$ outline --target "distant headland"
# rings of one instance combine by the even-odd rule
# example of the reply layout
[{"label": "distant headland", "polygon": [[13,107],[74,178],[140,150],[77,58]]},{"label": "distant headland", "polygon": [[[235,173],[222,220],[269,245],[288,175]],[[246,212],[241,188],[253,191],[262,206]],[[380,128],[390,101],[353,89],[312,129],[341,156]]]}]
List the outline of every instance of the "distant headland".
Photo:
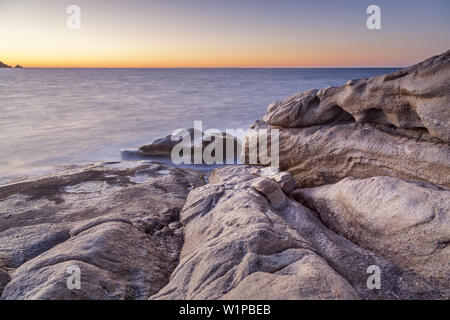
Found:
[{"label": "distant headland", "polygon": [[3,63],[3,62],[0,61],[0,68],[23,68],[22,66],[18,64],[14,67],[8,65]]}]

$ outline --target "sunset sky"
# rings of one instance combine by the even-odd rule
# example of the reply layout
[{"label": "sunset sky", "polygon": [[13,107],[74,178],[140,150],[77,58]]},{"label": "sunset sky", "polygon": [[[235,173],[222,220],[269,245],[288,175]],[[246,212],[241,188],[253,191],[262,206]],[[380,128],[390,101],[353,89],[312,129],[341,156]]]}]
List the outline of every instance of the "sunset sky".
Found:
[{"label": "sunset sky", "polygon": [[[0,61],[11,65],[19,64],[29,67],[390,67],[405,66],[450,49],[450,0],[442,0],[333,1],[315,0],[137,0],[70,0],[0,0]],[[371,3],[381,6],[382,30],[368,30],[366,26],[366,9]],[[66,10],[71,3],[81,7],[81,30],[71,30],[66,27],[67,14]]]}]

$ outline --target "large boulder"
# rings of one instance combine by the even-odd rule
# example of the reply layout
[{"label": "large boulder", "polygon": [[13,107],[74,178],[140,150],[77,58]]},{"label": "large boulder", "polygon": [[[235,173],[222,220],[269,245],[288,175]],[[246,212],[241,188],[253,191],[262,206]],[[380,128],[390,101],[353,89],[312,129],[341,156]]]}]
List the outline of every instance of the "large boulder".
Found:
[{"label": "large boulder", "polygon": [[[422,180],[444,186],[450,186],[450,147],[446,144],[433,142],[425,140],[416,139],[370,124],[347,123],[343,124],[330,124],[305,128],[280,128],[279,145],[279,159],[280,169],[285,170],[292,174],[300,186],[317,186],[336,182],[348,176],[364,178],[375,176],[390,176],[408,179]],[[246,147],[259,135],[248,133],[245,138]],[[250,131],[258,133],[258,128]]]},{"label": "large boulder", "polygon": [[319,213],[321,219],[328,227],[362,247],[381,255],[400,266],[416,272],[425,278],[446,288],[450,288],[450,190],[426,183],[409,181],[388,177],[374,177],[362,180],[351,178],[347,178],[335,184],[313,188],[299,189],[292,193],[294,197],[315,211]]},{"label": "large boulder", "polygon": [[[203,173],[193,170],[173,168],[162,164],[141,161],[126,163],[105,163],[75,169],[69,172],[0,187],[0,287],[5,286],[1,299],[146,299],[165,285],[177,263],[183,240],[182,227],[173,223],[179,221],[179,213],[190,190],[204,184]],[[68,267],[77,266],[81,272],[81,289],[68,290]]]},{"label": "large boulder", "polygon": [[283,101],[274,103],[268,107],[268,112],[262,119],[269,124],[288,128],[299,127],[305,127],[354,119],[359,122],[368,122],[392,125],[399,128],[410,129],[419,129],[446,143],[450,142],[450,78],[450,50],[440,55],[432,57],[418,64],[400,70],[390,74],[378,76],[367,79],[352,80],[342,87],[330,87],[320,90],[311,90],[293,96]]},{"label": "large boulder", "polygon": [[270,105],[262,121],[257,121],[244,138],[245,156],[245,163],[250,163],[249,159],[259,159],[254,153],[262,151],[251,147],[257,145],[257,140],[267,130],[279,130],[279,164],[281,169],[291,173],[301,187],[319,186],[325,184],[334,183],[348,176],[363,178],[378,176],[389,176],[428,182],[448,187],[450,186],[450,128],[450,51],[418,64],[390,74],[371,78],[349,81],[345,86],[306,91]]},{"label": "large boulder", "polygon": [[[264,177],[260,170],[245,166],[228,166],[215,170],[211,175],[209,184],[191,191],[180,215],[181,221],[185,226],[184,241],[179,263],[166,286],[150,299],[360,299],[381,299],[448,298],[448,290],[438,288],[417,274],[392,263],[381,255],[362,248],[326,227],[316,213],[287,196],[285,207],[274,208],[264,193],[255,190],[254,183]],[[367,287],[368,267],[377,265],[382,271],[382,285],[379,290]]]}]

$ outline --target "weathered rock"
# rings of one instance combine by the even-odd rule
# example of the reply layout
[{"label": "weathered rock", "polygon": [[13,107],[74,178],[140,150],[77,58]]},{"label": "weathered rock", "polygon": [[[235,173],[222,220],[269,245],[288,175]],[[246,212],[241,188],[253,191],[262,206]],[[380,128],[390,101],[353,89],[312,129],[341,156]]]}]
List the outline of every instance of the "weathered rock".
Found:
[{"label": "weathered rock", "polygon": [[[228,166],[214,171],[210,178],[210,183],[191,192],[180,215],[185,231],[183,248],[180,255],[180,261],[167,285],[150,299],[358,299],[381,299],[448,298],[448,291],[435,287],[418,275],[393,264],[384,258],[358,246],[327,228],[320,220],[316,213],[290,198],[286,199],[287,206],[279,211],[270,206],[266,197],[253,189],[252,185],[259,177],[253,174],[254,168],[243,166]],[[377,265],[381,268],[383,283],[380,290],[367,288],[367,267]]]},{"label": "weathered rock", "polygon": [[[193,156],[196,151],[202,154],[206,148],[210,145],[213,147],[212,143],[214,142],[222,146],[223,162],[225,163],[226,159],[235,161],[239,158],[241,149],[239,140],[235,137],[223,132],[215,134],[207,134],[195,128],[191,128],[186,130],[186,134],[176,139],[171,135],[153,141],[146,145],[139,148],[139,153],[144,156],[167,157],[171,157],[173,148],[177,145],[185,147],[189,151],[192,158],[192,164],[194,160]],[[233,154],[227,158],[227,146],[229,152],[233,151]],[[215,152],[213,150],[211,155],[215,156]],[[216,140],[222,140],[219,142]]]},{"label": "weathered rock", "polygon": [[0,61],[0,68],[10,68],[12,67],[8,65],[3,63],[3,62]]},{"label": "weathered rock", "polygon": [[[180,211],[190,190],[204,184],[203,173],[194,170],[178,169],[147,161],[128,163],[109,163],[80,168],[71,172],[0,187],[0,263],[8,269],[11,279],[3,291],[1,299],[146,299],[166,284],[171,272],[176,266],[183,239],[181,230],[173,230],[167,226],[178,221]],[[76,264],[81,270],[81,290],[68,290],[66,283],[68,276],[66,268]]]},{"label": "weathered rock", "polygon": [[279,184],[284,193],[288,194],[296,189],[296,182],[292,175],[286,172],[281,172],[279,173],[269,177]]},{"label": "weathered rock", "polygon": [[[266,257],[262,256],[258,257],[259,263],[266,265],[267,270],[252,273],[243,279],[236,287],[221,298],[227,300],[241,300],[280,299],[284,300],[329,299],[356,299],[359,297],[355,290],[350,286],[348,282],[336,273],[327,263],[324,259],[308,250],[300,249],[288,249],[279,254]],[[291,261],[282,261],[288,265],[284,267],[284,264],[273,260],[282,259],[286,260],[285,256],[291,257]],[[281,270],[275,271],[274,267],[281,267]],[[269,270],[274,272],[268,273]]]},{"label": "weathered rock", "polygon": [[[368,124],[349,123],[345,124],[332,124],[303,128],[286,129],[280,127],[279,148],[279,156],[280,168],[292,174],[300,187],[315,186],[334,183],[346,177],[351,176],[358,178],[365,178],[375,176],[390,176],[418,180],[424,180],[439,185],[450,186],[450,147],[446,144],[418,140],[384,130],[378,126]],[[248,140],[257,138],[258,134],[246,134],[246,146],[253,142]]]},{"label": "weathered rock", "polygon": [[283,209],[286,205],[286,198],[280,187],[276,182],[269,178],[262,177],[257,179],[253,182],[251,186],[266,197],[269,201],[272,207],[276,209]]},{"label": "weathered rock", "polygon": [[0,268],[0,296],[2,293],[4,288],[10,280],[9,274],[4,270]]},{"label": "weathered rock", "polygon": [[335,184],[306,189],[299,189],[294,192],[295,197],[319,213],[322,221],[332,229],[359,245],[374,252],[407,269],[412,270],[433,282],[450,289],[450,221],[450,190],[425,183],[406,181],[400,179],[388,177],[376,177],[362,180],[347,178]]},{"label": "weathered rock", "polygon": [[277,102],[268,106],[268,112],[262,119],[269,124],[288,128],[299,127],[306,127],[336,122],[348,121],[353,119],[359,122],[368,122],[393,125],[400,128],[411,129],[421,128],[432,136],[446,143],[450,143],[450,77],[450,50],[440,55],[432,57],[416,65],[385,75],[378,76],[367,79],[353,80],[341,87],[331,87],[320,90],[310,90],[291,97],[281,102]]},{"label": "weathered rock", "polygon": [[[167,283],[169,274],[167,270],[173,269],[173,258],[174,252],[166,252],[156,246],[160,244],[133,225],[120,222],[107,222],[93,227],[84,231],[23,265],[15,271],[12,280],[4,290],[3,297],[8,299],[146,299]],[[70,265],[80,267],[81,285],[79,290],[68,290],[67,285],[67,269]]]}]

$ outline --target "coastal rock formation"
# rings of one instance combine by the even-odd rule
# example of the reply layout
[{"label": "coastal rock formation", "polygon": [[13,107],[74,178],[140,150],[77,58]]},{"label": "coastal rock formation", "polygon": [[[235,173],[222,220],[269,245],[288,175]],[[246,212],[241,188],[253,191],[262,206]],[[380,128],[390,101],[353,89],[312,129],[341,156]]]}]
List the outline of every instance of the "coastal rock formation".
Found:
[{"label": "coastal rock formation", "polygon": [[[329,229],[319,218],[318,214],[291,198],[286,197],[286,206],[277,209],[271,204],[265,193],[255,190],[255,186],[268,177],[259,177],[253,167],[229,166],[214,170],[207,185],[192,190],[180,215],[181,223],[185,226],[184,241],[179,263],[166,286],[150,299],[361,299],[384,299],[443,298],[448,297],[448,290],[438,288],[419,275],[391,262],[383,256],[363,248]],[[367,268],[373,264],[381,268],[383,284],[379,290],[367,289]]]},{"label": "coastal rock formation", "polygon": [[0,68],[10,68],[12,67],[8,65],[3,63],[3,62],[0,61]]},{"label": "coastal rock formation", "polygon": [[[375,176],[390,176],[431,182],[443,186],[450,186],[450,147],[446,144],[420,140],[397,134],[393,131],[384,130],[373,124],[348,123],[334,125],[330,124],[305,128],[280,128],[279,147],[279,153],[280,169],[285,170],[292,174],[300,186],[319,186],[325,184],[334,183],[346,177],[351,176],[358,178],[365,178]],[[248,134],[245,141],[256,136]]]},{"label": "coastal rock formation", "polygon": [[[152,161],[132,161],[96,164],[73,168],[67,172],[0,186],[0,299],[450,299],[450,226],[449,69],[449,52],[392,74],[368,79],[350,81],[343,87],[308,91],[270,105],[264,119],[257,121],[244,139],[247,156],[261,129],[279,129],[279,168],[267,166],[228,165],[211,172],[177,168]],[[188,149],[207,148],[217,139],[240,150],[238,140],[220,133],[208,140],[202,131],[189,129],[175,142],[168,135],[138,149],[142,156],[169,157],[174,147],[184,140]],[[72,270],[80,270],[80,289],[69,288],[68,283]],[[381,284],[374,287],[370,279],[373,270],[379,270]],[[122,155],[130,160],[137,158],[136,151],[124,150]]]},{"label": "coastal rock formation", "polygon": [[383,256],[400,266],[413,271],[425,278],[446,288],[450,288],[450,220],[450,190],[426,183],[409,181],[388,177],[375,177],[361,180],[352,178],[346,178],[335,184],[312,188],[295,190],[292,194],[295,198],[315,211],[319,213],[320,219],[330,228],[360,246]]},{"label": "coastal rock formation", "polygon": [[[201,155],[207,146],[214,147],[214,144],[221,148],[223,156],[222,158],[225,163],[228,147],[228,151],[233,150],[232,159],[234,161],[239,158],[241,148],[239,140],[235,137],[223,132],[210,133],[193,128],[182,130],[177,138],[170,135],[155,140],[146,145],[139,148],[139,153],[144,156],[157,157],[165,157],[170,158],[174,147],[178,145],[183,147],[190,151],[190,155],[192,158],[192,164],[194,160],[193,156],[195,151],[199,150]],[[179,155],[183,156],[183,150],[181,150]],[[212,156],[215,156],[215,152],[211,151]]]},{"label": "coastal rock formation", "polygon": [[[190,190],[204,184],[203,173],[192,170],[177,169],[151,162],[135,162],[130,164],[106,163],[81,168],[68,173],[4,186],[0,187],[0,288],[4,287],[1,299],[145,299],[156,292],[166,284],[172,271],[176,266],[183,239],[182,228],[174,228],[174,222],[178,222],[179,213]],[[69,290],[66,283],[69,275],[67,271],[73,265],[81,270],[81,289]]]},{"label": "coastal rock formation", "polygon": [[311,90],[298,94],[283,101],[271,104],[262,121],[257,121],[251,131],[247,133],[244,141],[248,158],[249,146],[258,136],[258,130],[272,128],[280,130],[279,146],[280,168],[293,174],[300,187],[318,186],[337,182],[346,177],[366,178],[376,176],[389,176],[428,182],[448,187],[450,186],[450,150],[449,146],[450,112],[450,51],[410,67],[403,69],[391,74],[361,80],[349,81],[344,87],[332,87],[321,90]]},{"label": "coastal rock formation", "polygon": [[268,112],[262,119],[271,125],[289,128],[307,127],[354,119],[358,122],[367,122],[392,125],[399,128],[408,129],[418,129],[446,143],[450,142],[450,77],[450,50],[440,55],[432,57],[416,65],[385,75],[378,76],[367,79],[351,80],[343,87],[330,87],[320,90],[312,90],[295,95],[283,101],[274,103],[268,107]]}]

